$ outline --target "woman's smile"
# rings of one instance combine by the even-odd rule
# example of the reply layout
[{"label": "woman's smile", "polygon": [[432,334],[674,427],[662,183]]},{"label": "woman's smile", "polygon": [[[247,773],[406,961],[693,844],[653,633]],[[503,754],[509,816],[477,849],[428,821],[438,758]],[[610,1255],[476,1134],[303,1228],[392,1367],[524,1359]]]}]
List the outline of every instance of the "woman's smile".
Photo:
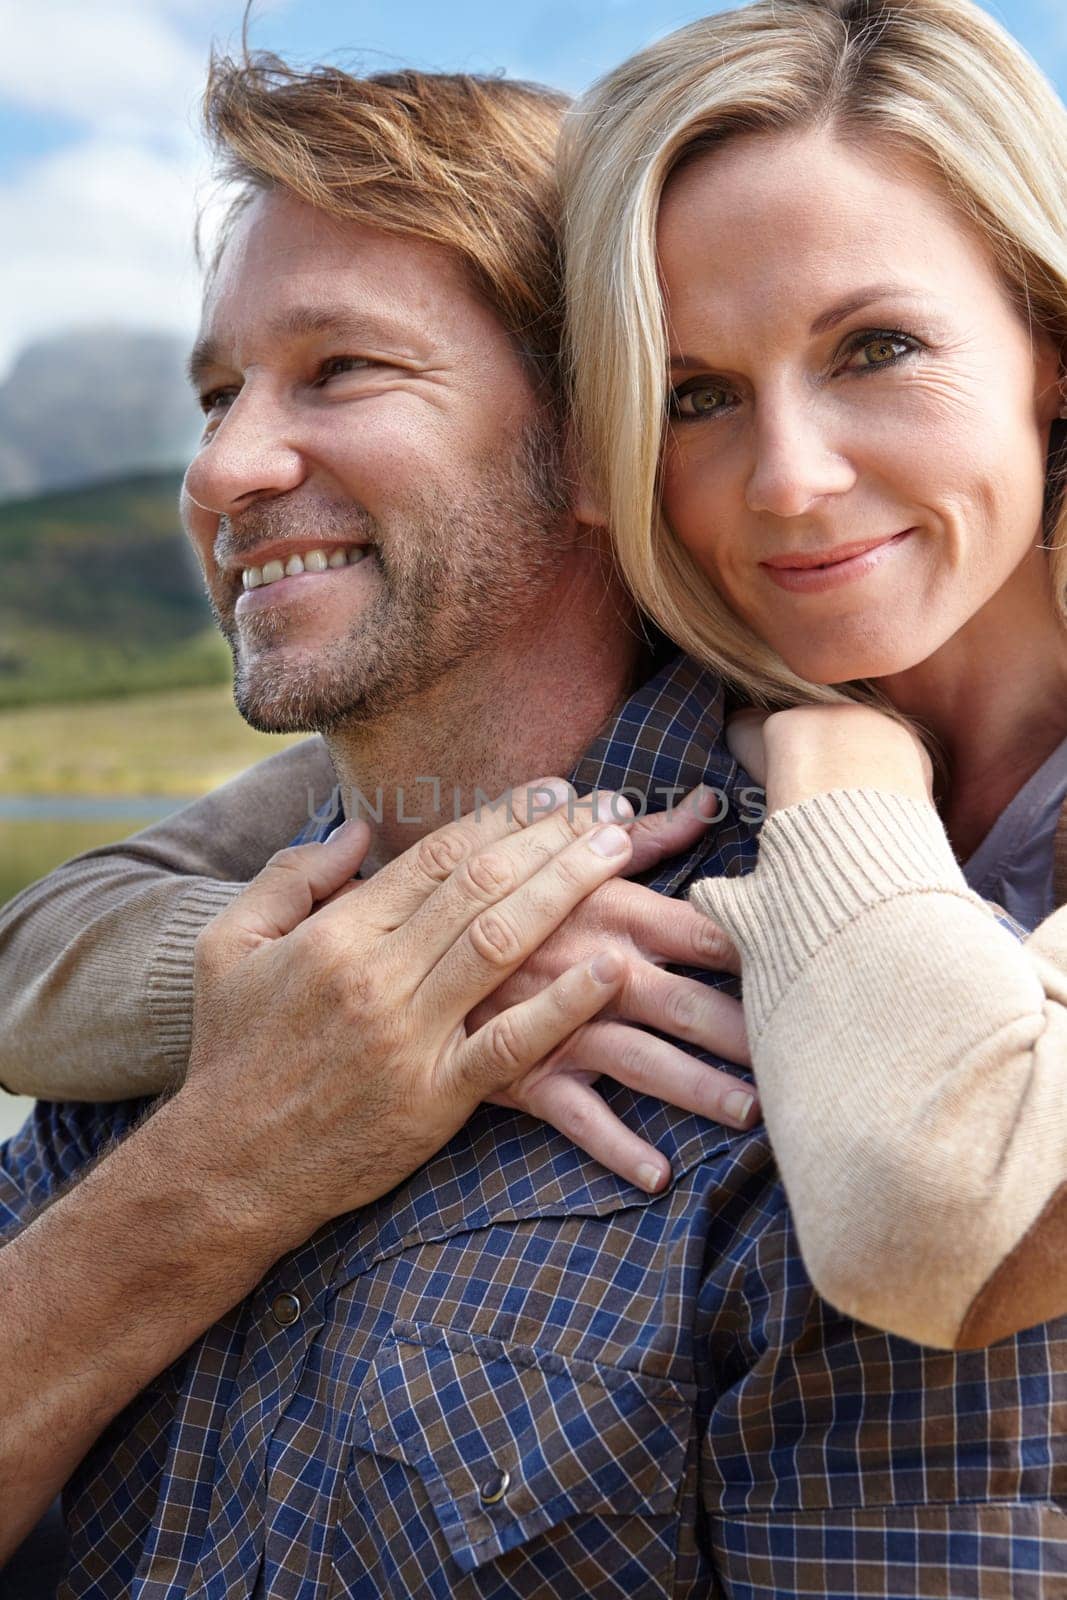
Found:
[{"label": "woman's smile", "polygon": [[781,588],[797,594],[821,593],[858,580],[882,568],[894,553],[917,530],[908,528],[902,532],[877,539],[842,545],[833,550],[812,553],[796,552],[763,560],[759,564],[771,580]]}]

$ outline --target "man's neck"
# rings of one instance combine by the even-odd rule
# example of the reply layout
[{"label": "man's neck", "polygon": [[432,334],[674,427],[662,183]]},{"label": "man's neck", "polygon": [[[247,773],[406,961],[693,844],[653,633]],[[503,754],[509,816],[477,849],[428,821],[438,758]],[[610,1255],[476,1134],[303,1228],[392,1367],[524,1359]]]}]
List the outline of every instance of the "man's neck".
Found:
[{"label": "man's neck", "polygon": [[438,827],[475,809],[477,804],[545,776],[567,776],[598,731],[633,690],[647,657],[629,601],[598,574],[586,571],[562,581],[556,603],[540,608],[536,618],[519,619],[510,633],[380,719],[327,735],[347,815],[363,814],[372,824],[374,839],[363,873],[374,871]]}]

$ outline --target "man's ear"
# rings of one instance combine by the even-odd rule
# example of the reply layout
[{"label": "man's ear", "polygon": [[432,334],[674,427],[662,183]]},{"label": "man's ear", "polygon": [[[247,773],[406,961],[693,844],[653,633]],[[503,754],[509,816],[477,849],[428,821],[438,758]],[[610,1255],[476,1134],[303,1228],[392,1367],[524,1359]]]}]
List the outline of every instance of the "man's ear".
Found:
[{"label": "man's ear", "polygon": [[608,521],[607,509],[602,493],[593,485],[592,476],[571,429],[568,434],[565,447],[567,478],[572,487],[571,510],[576,522],[591,528],[605,529]]}]

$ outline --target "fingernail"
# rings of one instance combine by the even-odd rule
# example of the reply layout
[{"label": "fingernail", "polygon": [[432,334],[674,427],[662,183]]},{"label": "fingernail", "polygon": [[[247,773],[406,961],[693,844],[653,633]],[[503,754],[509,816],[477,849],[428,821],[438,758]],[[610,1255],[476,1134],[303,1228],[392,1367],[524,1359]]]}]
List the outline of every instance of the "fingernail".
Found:
[{"label": "fingernail", "polygon": [[632,821],[635,815],[633,806],[628,797],[620,792],[615,791],[611,793],[608,806],[609,812],[613,819],[617,821]]},{"label": "fingernail", "polygon": [[718,806],[718,798],[717,791],[710,786],[701,784],[694,793],[693,800],[694,808],[698,815],[710,817]]},{"label": "fingernail", "polygon": [[623,967],[619,956],[612,952],[602,952],[591,964],[591,973],[598,982],[607,983],[615,982]]},{"label": "fingernail", "polygon": [[755,1101],[755,1096],[748,1092],[740,1090],[734,1090],[727,1095],[723,1103],[723,1109],[726,1116],[742,1124],[748,1116]]},{"label": "fingernail", "polygon": [[595,853],[603,857],[619,856],[628,849],[628,834],[624,829],[616,825],[609,825],[598,829],[588,836],[589,847]]},{"label": "fingernail", "polygon": [[549,815],[571,800],[572,792],[569,785],[564,780],[556,778],[540,783],[527,791],[527,806],[530,816],[537,820]]},{"label": "fingernail", "polygon": [[655,1193],[661,1186],[663,1176],[661,1169],[650,1163],[642,1163],[637,1170],[637,1178],[639,1186],[651,1193]]}]

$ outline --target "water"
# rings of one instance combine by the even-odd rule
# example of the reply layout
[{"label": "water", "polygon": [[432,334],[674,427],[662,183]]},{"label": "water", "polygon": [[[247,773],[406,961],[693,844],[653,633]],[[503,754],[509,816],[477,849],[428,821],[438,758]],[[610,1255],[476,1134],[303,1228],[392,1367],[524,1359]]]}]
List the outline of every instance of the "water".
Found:
[{"label": "water", "polygon": [[145,822],[162,819],[196,797],[138,795],[124,796],[46,795],[0,795],[0,821],[57,821],[64,822],[87,821]]},{"label": "water", "polygon": [[32,1099],[12,1096],[0,1092],[0,1142],[4,1141],[17,1131],[27,1116],[33,1104]]}]

